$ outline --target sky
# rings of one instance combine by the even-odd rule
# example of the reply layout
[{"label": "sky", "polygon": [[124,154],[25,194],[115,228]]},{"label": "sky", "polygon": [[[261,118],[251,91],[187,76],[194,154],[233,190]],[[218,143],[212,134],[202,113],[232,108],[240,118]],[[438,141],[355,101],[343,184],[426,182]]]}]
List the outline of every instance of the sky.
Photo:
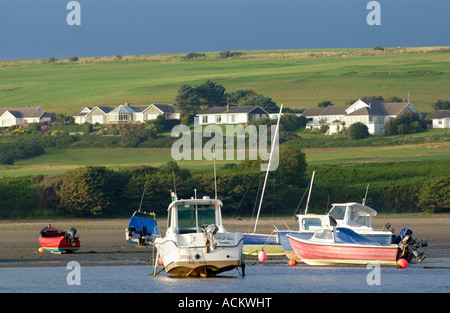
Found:
[{"label": "sky", "polygon": [[450,0],[378,0],[380,25],[369,25],[366,18],[373,11],[373,7],[366,8],[370,0],[77,0],[80,7],[80,25],[68,25],[67,16],[73,12],[72,6],[67,10],[67,4],[72,0],[0,0],[0,60],[19,59],[107,56],[148,54],[277,49],[346,48],[369,48],[379,45],[385,47],[450,46]]}]

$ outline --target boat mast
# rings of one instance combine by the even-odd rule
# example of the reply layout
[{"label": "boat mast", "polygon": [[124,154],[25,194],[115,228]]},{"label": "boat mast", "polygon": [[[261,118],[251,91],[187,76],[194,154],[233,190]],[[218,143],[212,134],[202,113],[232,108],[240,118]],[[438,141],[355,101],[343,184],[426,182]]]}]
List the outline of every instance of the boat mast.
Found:
[{"label": "boat mast", "polygon": [[280,122],[283,105],[284,104],[281,104],[275,131],[275,135],[274,135],[271,147],[271,150],[267,167],[262,193],[258,210],[254,229],[254,233],[256,233],[256,230],[260,212],[263,199],[267,180],[269,171],[274,148],[276,139],[277,135],[278,137],[279,129],[279,124]]},{"label": "boat mast", "polygon": [[365,195],[362,201],[362,203],[364,206],[367,198],[367,195],[369,187],[369,185],[368,183],[366,190]]},{"label": "boat mast", "polygon": [[215,152],[215,147],[214,150],[214,160],[213,158],[214,162],[214,175],[215,191],[215,199],[217,199],[217,187],[216,172],[216,164],[215,159],[216,161]]},{"label": "boat mast", "polygon": [[304,215],[305,214],[306,216],[309,206],[309,202],[312,188],[315,172],[316,171],[313,171],[312,176],[311,182],[310,183],[308,196],[306,206]]}]

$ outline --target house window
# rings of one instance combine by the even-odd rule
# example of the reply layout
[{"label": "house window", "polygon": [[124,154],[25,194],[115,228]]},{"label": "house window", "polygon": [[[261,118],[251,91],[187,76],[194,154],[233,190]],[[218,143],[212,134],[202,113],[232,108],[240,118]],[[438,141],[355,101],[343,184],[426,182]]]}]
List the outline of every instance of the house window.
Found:
[{"label": "house window", "polygon": [[216,115],[216,123],[221,123],[221,115]]},{"label": "house window", "polygon": [[159,114],[147,114],[147,118],[148,120],[152,120],[157,119],[158,115]]},{"label": "house window", "polygon": [[202,118],[202,122],[203,124],[207,124],[208,122],[208,116],[203,116]]},{"label": "house window", "polygon": [[438,124],[441,125],[442,125],[442,119],[438,119]]},{"label": "house window", "polygon": [[231,122],[234,123],[235,121],[235,115],[231,115]]},{"label": "house window", "polygon": [[126,113],[119,113],[119,121],[127,121],[128,119],[128,114]]}]

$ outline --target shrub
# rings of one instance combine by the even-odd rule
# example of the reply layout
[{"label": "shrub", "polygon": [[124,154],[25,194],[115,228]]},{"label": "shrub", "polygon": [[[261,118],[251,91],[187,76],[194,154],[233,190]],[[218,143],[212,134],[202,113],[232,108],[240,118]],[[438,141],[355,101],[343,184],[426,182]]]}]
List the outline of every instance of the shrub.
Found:
[{"label": "shrub", "polygon": [[369,135],[368,129],[366,125],[360,122],[359,122],[352,124],[348,129],[348,137],[351,139],[361,139],[368,138],[370,134]]}]

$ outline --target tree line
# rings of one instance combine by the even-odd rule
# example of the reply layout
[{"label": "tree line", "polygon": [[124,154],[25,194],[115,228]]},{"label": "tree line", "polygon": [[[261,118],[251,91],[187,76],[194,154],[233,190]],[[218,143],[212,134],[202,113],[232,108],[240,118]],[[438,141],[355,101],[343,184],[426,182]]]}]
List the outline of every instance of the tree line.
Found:
[{"label": "tree line", "polygon": [[[212,166],[210,171],[192,171],[179,167],[177,163],[171,161],[159,167],[141,166],[114,170],[99,166],[82,167],[57,175],[41,175],[0,179],[0,218],[109,217],[128,217],[141,206],[141,200],[143,195],[141,211],[154,212],[159,216],[165,217],[167,208],[171,200],[169,191],[176,190],[179,198],[192,198],[195,192],[198,197],[207,196],[215,197],[214,178]],[[344,166],[336,165],[307,166],[305,158],[299,147],[293,144],[282,144],[280,148],[280,167],[269,174],[261,214],[265,216],[291,216],[305,209],[305,196],[312,171],[316,171],[310,202],[309,213],[322,214],[328,211],[333,202],[361,202],[368,183],[370,186],[366,204],[382,213],[450,213],[450,176],[448,172],[448,161],[426,161],[386,162],[348,165]],[[260,171],[259,161],[243,161],[236,164],[228,164],[217,171],[217,187],[218,198],[224,202],[223,214],[227,217],[254,216],[259,203],[265,172]]]},{"label": "tree line", "polygon": [[[165,214],[170,198],[170,190],[176,190],[180,199],[193,197],[195,188],[199,196],[215,196],[213,167],[210,171],[190,171],[180,167],[172,161],[160,167],[145,166],[124,168],[117,171],[100,166],[86,166],[69,171],[63,174],[0,179],[0,217],[52,216],[83,217],[103,216],[107,217],[116,216],[125,217],[139,208],[142,195],[145,195],[141,210]],[[220,171],[217,180],[219,198],[226,203],[224,213],[230,215],[240,207],[240,214],[250,214],[256,198],[261,191],[261,180],[266,172],[260,171],[260,160],[255,161],[243,161],[237,164],[230,164]],[[299,188],[303,188],[307,185],[305,156],[297,146],[281,145],[279,152],[280,162],[274,183],[269,182],[266,194],[281,198],[289,198],[286,194],[291,194],[292,200]],[[287,201],[279,207],[279,213],[289,205]]]}]

